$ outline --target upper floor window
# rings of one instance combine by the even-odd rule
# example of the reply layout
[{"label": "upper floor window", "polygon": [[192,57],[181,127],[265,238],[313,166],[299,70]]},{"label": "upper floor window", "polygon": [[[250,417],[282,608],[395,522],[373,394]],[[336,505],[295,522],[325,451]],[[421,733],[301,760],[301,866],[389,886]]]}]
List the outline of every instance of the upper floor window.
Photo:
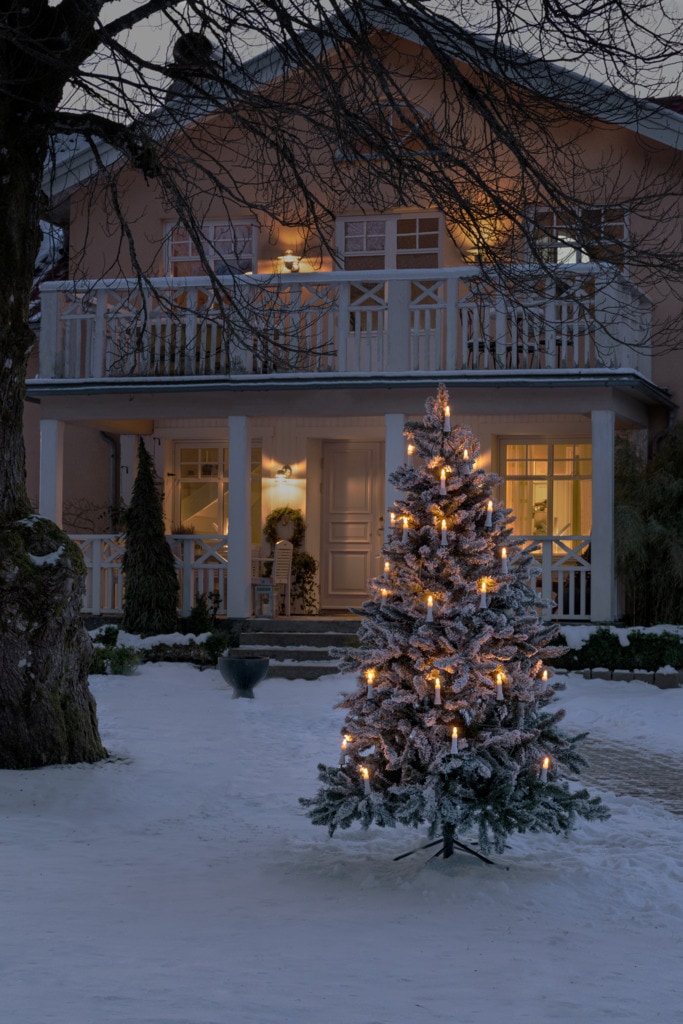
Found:
[{"label": "upper floor window", "polygon": [[207,221],[202,226],[202,234],[204,241],[204,257],[203,261],[197,246],[186,229],[179,224],[171,229],[168,244],[168,271],[172,277],[206,276],[207,264],[217,275],[254,272],[257,242],[257,227],[254,223],[243,222]]},{"label": "upper floor window", "polygon": [[338,160],[352,160],[362,158],[381,158],[387,150],[407,150],[415,154],[432,153],[439,150],[439,136],[430,115],[420,107],[400,98],[384,99],[363,110],[360,120],[362,127],[357,136],[340,144],[336,155]]},{"label": "upper floor window", "polygon": [[534,238],[536,246],[544,255],[548,263],[571,264],[589,262],[608,262],[622,267],[624,261],[624,246],[627,235],[626,215],[622,207],[585,207],[571,217],[563,216],[549,210],[537,210],[534,221]]},{"label": "upper floor window", "polygon": [[441,214],[430,213],[363,218],[344,218],[339,221],[340,237],[337,242],[344,258],[344,269],[351,270],[434,268],[441,264],[443,227]]}]

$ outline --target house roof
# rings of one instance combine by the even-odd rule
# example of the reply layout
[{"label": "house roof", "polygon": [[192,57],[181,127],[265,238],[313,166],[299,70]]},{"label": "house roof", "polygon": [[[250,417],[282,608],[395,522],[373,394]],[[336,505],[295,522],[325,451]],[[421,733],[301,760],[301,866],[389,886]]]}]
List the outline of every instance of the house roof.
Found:
[{"label": "house roof", "polygon": [[[486,36],[469,30],[433,12],[410,11],[409,17],[397,17],[382,7],[373,10],[373,2],[369,0],[366,15],[368,26],[418,44],[436,46],[446,59],[466,62],[535,94],[606,122],[621,126],[639,135],[678,150],[683,150],[683,97],[639,99],[586,76],[511,47],[506,47]],[[80,136],[56,138],[52,160],[46,170],[43,185],[45,192],[58,202],[97,172],[99,166],[111,166],[122,157],[117,147],[103,142],[99,143],[97,161],[89,143]],[[190,99],[176,86],[169,93],[169,101],[145,119],[160,132],[178,124],[178,111],[186,123],[219,109],[220,99],[215,88],[213,101],[210,90]],[[241,89],[266,85],[281,75],[293,63],[285,48],[272,47],[245,63],[243,72],[231,81]],[[299,35],[298,43],[311,56],[316,56],[344,37],[344,23],[339,15],[335,20],[338,33],[333,43],[327,43],[322,32],[310,30]]]}]

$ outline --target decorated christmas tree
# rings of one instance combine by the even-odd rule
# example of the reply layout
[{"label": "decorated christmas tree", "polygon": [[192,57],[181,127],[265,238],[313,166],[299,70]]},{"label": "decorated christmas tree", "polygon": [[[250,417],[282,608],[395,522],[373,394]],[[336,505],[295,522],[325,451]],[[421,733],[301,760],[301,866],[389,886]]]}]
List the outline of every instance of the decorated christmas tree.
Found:
[{"label": "decorated christmas tree", "polygon": [[518,831],[569,833],[578,815],[587,819],[606,818],[609,811],[595,798],[562,779],[585,765],[577,746],[581,737],[566,735],[558,728],[563,712],[548,708],[558,687],[549,681],[543,658],[555,654],[556,625],[539,619],[534,560],[520,552],[511,533],[511,514],[493,496],[500,479],[475,467],[479,446],[468,427],[452,426],[447,391],[443,387],[428,402],[424,421],[406,423],[406,462],[392,474],[391,481],[402,495],[391,512],[391,530],[383,551],[383,572],[370,583],[372,598],[363,605],[358,645],[341,656],[341,669],[358,672],[358,688],[337,705],[347,710],[338,766],[319,765],[321,787],[314,798],[301,800],[314,824],[326,825],[330,834],[357,821],[363,826],[428,825],[430,839],[441,838],[444,858],[458,848],[477,853],[462,840],[475,831],[480,855],[504,849],[506,837]]}]

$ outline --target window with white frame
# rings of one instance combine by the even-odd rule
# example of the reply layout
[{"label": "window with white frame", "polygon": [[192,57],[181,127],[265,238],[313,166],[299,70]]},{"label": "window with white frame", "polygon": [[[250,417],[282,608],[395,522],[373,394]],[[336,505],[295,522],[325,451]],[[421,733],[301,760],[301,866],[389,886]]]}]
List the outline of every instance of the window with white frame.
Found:
[{"label": "window with white frame", "polygon": [[535,440],[503,439],[501,443],[501,467],[505,482],[505,505],[513,510],[515,534],[523,536],[589,536],[591,531],[592,457],[591,443],[566,441],[544,442]]},{"label": "window with white frame", "polygon": [[168,240],[168,271],[171,277],[205,276],[207,264],[218,275],[254,272],[257,249],[257,224],[250,222],[206,221],[202,226],[203,250],[203,261],[197,245],[183,225],[176,225],[170,229]]},{"label": "window with white frame", "polygon": [[624,246],[627,239],[627,219],[623,207],[585,207],[572,216],[560,215],[548,209],[536,209],[534,216],[534,243],[549,263],[570,264],[589,262],[608,262],[622,267],[624,261]]},{"label": "window with white frame", "polygon": [[340,143],[336,155],[337,160],[381,159],[387,151],[406,150],[418,155],[440,151],[439,136],[431,117],[426,110],[399,97],[387,97],[364,109],[361,114],[362,132],[345,143]]},{"label": "window with white frame", "polygon": [[[175,476],[174,521],[178,529],[202,535],[227,534],[229,521],[229,504],[228,447],[208,442],[204,444],[178,443],[175,448]],[[253,445],[251,449],[251,521],[252,543],[261,543],[261,529],[262,450],[260,445]]]},{"label": "window with white frame", "polygon": [[375,217],[357,217],[341,218],[338,223],[339,236],[338,241],[346,270],[407,269],[435,268],[441,265],[443,241],[443,219],[440,213],[433,212]]}]

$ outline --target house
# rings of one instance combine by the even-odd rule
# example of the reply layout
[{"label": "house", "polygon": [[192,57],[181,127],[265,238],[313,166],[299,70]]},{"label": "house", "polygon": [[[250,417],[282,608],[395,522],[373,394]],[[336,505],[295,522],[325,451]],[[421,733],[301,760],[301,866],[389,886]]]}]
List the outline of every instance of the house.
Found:
[{"label": "house", "polygon": [[[667,321],[680,310],[664,271],[653,281],[631,242],[673,224],[680,239],[680,198],[663,187],[655,220],[636,185],[680,172],[683,115],[663,104],[638,102],[559,68],[543,86],[591,108],[544,129],[555,134],[581,183],[572,212],[528,197],[528,232],[521,241],[507,234],[509,275],[487,265],[498,240],[494,224],[472,224],[433,203],[362,202],[351,188],[344,206],[344,176],[360,174],[358,153],[309,151],[335,173],[337,210],[326,237],[312,238],[277,209],[245,209],[199,189],[197,203],[209,275],[197,241],[154,184],[103,145],[99,169],[86,145],[66,150],[48,176],[53,205],[68,229],[71,259],[70,279],[43,284],[40,365],[27,390],[40,409],[40,510],[77,535],[90,569],[86,608],[93,613],[121,608],[121,540],[108,510],[130,500],[138,435],[145,436],[164,486],[165,512],[188,610],[196,591],[220,590],[222,612],[237,617],[252,615],[252,561],[263,552],[262,527],[267,514],[284,505],[301,509],[307,522],[305,548],[318,559],[320,611],[340,613],[366,599],[366,581],[381,570],[381,545],[394,495],[388,474],[407,457],[403,424],[422,415],[425,401],[441,382],[449,388],[453,418],[468,423],[482,444],[476,464],[501,475],[499,499],[514,510],[519,545],[540,562],[539,592],[556,602],[555,615],[565,620],[612,621],[619,612],[614,570],[613,467],[617,432],[652,439],[673,420],[683,385],[683,356],[659,349]],[[428,81],[425,56],[412,32],[384,22],[376,38],[403,70],[408,115],[394,96],[374,108],[394,120],[393,143],[413,150],[420,133],[439,131],[457,97]],[[205,124],[211,122],[212,167],[218,174],[238,171],[254,190],[262,178],[249,136],[205,103],[193,104],[182,144],[200,145]],[[99,183],[112,166],[145,284],[121,247],[111,203]],[[540,110],[538,66],[531,60],[514,84],[530,110]],[[281,82],[282,68],[272,53],[258,58],[263,90]],[[171,90],[169,104],[182,102],[183,90]],[[533,259],[541,252],[548,263],[544,270]]]}]

